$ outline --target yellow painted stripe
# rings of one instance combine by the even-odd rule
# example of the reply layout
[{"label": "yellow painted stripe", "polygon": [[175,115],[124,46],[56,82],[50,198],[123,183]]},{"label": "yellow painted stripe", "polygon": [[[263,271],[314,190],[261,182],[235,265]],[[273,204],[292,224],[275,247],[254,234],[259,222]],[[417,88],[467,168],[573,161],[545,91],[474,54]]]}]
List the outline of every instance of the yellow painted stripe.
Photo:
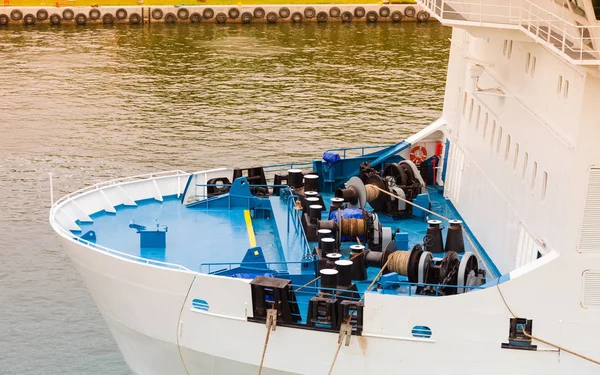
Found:
[{"label": "yellow painted stripe", "polygon": [[245,210],[244,213],[246,223],[248,232],[249,241],[250,243],[250,247],[256,247],[257,245],[255,235],[252,224],[250,212],[249,210]]}]

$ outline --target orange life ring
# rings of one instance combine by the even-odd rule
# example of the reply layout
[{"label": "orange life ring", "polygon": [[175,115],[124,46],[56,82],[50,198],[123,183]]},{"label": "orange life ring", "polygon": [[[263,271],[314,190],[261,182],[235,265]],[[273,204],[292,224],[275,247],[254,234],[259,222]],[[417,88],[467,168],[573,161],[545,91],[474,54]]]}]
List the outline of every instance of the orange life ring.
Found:
[{"label": "orange life ring", "polygon": [[410,154],[410,160],[416,164],[419,164],[426,160],[427,156],[427,152],[425,147],[421,146],[416,146],[411,149]]}]

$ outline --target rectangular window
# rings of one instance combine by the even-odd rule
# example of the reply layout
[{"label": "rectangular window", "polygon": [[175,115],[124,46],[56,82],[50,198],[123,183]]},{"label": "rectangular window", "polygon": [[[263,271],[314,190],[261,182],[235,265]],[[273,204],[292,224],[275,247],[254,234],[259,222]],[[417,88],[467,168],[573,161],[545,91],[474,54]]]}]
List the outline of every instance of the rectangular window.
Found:
[{"label": "rectangular window", "polygon": [[522,171],[522,180],[524,181],[526,177],[526,175],[528,164],[528,152],[525,152],[524,155]]},{"label": "rectangular window", "polygon": [[483,132],[483,137],[485,140],[487,133],[488,117],[488,113],[486,112],[484,117]]},{"label": "rectangular window", "polygon": [[507,161],[509,157],[511,142],[511,138],[510,134],[508,134],[506,140],[505,156],[504,157],[505,161]]},{"label": "rectangular window", "polygon": [[533,165],[532,176],[531,185],[531,189],[534,190],[537,177],[537,169],[538,165],[537,162],[534,162]]},{"label": "rectangular window", "polygon": [[503,131],[502,126],[499,126],[498,132],[498,136],[496,148],[496,152],[499,153],[500,151],[503,134]]},{"label": "rectangular window", "polygon": [[536,56],[532,57],[530,69],[530,74],[533,78],[535,72],[536,66]]},{"label": "rectangular window", "polygon": [[525,70],[528,74],[529,72],[531,56],[531,53],[528,52],[526,57]]},{"label": "rectangular window", "polygon": [[562,75],[559,75],[558,78],[556,91],[557,95],[560,95],[562,91],[562,87],[563,79]]},{"label": "rectangular window", "polygon": [[493,147],[494,143],[494,141],[496,130],[496,122],[494,119],[492,122],[492,126],[490,142],[490,147]]},{"label": "rectangular window", "polygon": [[544,171],[542,183],[541,192],[541,197],[542,201],[544,201],[546,197],[547,189],[548,177],[548,173],[545,171]]},{"label": "rectangular window", "polygon": [[515,146],[514,155],[513,168],[516,172],[517,167],[519,152],[519,143],[516,143]]},{"label": "rectangular window", "polygon": [[471,123],[473,115],[474,105],[474,100],[475,99],[471,98],[470,105],[469,119],[469,123]]}]

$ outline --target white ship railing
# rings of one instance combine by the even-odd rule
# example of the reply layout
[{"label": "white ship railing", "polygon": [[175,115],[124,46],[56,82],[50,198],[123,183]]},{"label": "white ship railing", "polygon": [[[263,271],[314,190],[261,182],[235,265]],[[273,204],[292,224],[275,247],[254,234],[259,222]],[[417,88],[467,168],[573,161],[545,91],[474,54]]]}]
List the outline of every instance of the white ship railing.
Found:
[{"label": "white ship railing", "polygon": [[[574,13],[565,8],[558,14],[549,9],[539,5],[530,0],[416,0],[420,5],[426,8],[444,23],[453,26],[475,26],[505,28],[520,30],[573,64],[580,65],[600,65],[600,25],[585,25],[574,22]],[[554,6],[555,4],[548,2],[545,6]]]},{"label": "white ship railing", "polygon": [[146,180],[152,180],[157,178],[188,175],[189,173],[179,170],[174,170],[162,172],[145,174],[116,179],[105,181],[83,188],[64,196],[55,203],[50,210],[49,219],[50,223],[55,230],[64,237],[82,243],[95,250],[108,254],[116,256],[133,261],[155,266],[186,271],[191,271],[182,265],[154,260],[148,259],[134,255],[122,252],[99,245],[81,238],[61,226],[55,219],[57,211],[70,199],[84,194],[104,188],[125,183]]}]

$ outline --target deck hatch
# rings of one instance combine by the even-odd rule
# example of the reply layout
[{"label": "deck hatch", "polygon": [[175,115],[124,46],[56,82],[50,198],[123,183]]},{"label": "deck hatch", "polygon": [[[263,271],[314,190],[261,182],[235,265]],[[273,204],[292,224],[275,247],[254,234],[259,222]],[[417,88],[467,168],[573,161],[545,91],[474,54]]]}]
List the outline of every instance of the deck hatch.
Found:
[{"label": "deck hatch", "polygon": [[585,308],[592,308],[596,309],[600,308],[600,270],[588,270],[583,272],[583,283],[582,306]]},{"label": "deck hatch", "polygon": [[584,253],[600,253],[600,168],[590,168],[588,185],[585,204],[582,224],[580,233],[578,251]]}]

